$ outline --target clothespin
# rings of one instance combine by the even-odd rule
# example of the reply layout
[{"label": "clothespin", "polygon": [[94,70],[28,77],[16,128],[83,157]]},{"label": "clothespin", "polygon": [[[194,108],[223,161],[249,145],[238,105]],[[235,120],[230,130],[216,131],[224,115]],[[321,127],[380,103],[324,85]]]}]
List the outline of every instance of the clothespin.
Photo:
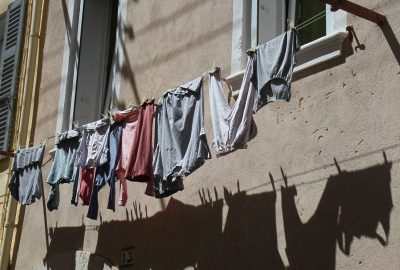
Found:
[{"label": "clothespin", "polygon": [[73,125],[74,129],[79,130],[80,129],[78,121],[73,121]]},{"label": "clothespin", "polygon": [[288,29],[297,29],[294,27],[294,23],[289,19],[287,19],[287,23]]},{"label": "clothespin", "polygon": [[45,146],[46,142],[47,142],[47,138],[46,138],[42,140],[40,144],[41,147]]},{"label": "clothespin", "polygon": [[251,48],[246,51],[247,55],[249,55],[250,56],[256,52],[256,49],[255,48]]},{"label": "clothespin", "polygon": [[218,68],[215,64],[215,62],[213,62],[211,70],[209,72],[210,74],[216,72],[216,71],[219,67]]}]

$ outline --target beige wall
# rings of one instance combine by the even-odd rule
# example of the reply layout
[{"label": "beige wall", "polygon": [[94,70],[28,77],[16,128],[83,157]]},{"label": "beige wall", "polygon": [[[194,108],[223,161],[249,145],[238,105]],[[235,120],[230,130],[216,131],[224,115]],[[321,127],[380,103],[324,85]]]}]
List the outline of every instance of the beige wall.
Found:
[{"label": "beige wall", "polygon": [[1,0],[0,3],[0,14],[1,14],[7,11],[7,9],[8,5],[14,1],[15,0]]},{"label": "beige wall", "polygon": [[[400,90],[400,4],[397,0],[375,1],[355,1],[386,15],[389,23],[383,30],[368,21],[349,15],[348,22],[353,25],[359,39],[366,49],[353,50],[357,43],[353,42],[346,57],[297,75],[292,86],[292,98],[290,102],[280,101],[266,106],[255,115],[258,132],[246,150],[240,150],[218,159],[214,157],[185,180],[185,190],[168,199],[158,200],[143,195],[145,185],[138,183],[129,183],[129,198],[126,208],[118,207],[115,214],[106,209],[108,187],[103,188],[99,195],[101,218],[95,222],[86,218],[87,207],[69,205],[72,185],[63,185],[59,211],[45,212],[41,201],[27,207],[16,269],[40,265],[45,257],[73,249],[95,252],[115,265],[119,265],[122,248],[135,246],[134,269],[183,269],[190,266],[205,269],[281,269],[285,266],[302,269],[400,269],[400,215],[398,207],[400,201]],[[166,90],[199,76],[210,68],[213,62],[222,67],[224,75],[229,75],[231,54],[232,8],[231,0],[179,1],[140,1],[128,1],[128,16],[125,34],[125,63],[122,68],[121,106],[140,102],[144,97],[153,96],[158,97]],[[65,31],[64,14],[61,1],[49,1],[46,37],[35,138],[36,143],[53,134],[55,130]],[[213,138],[208,103],[208,87],[205,83],[206,132],[209,144]],[[345,230],[349,248],[339,249],[336,237]],[[43,169],[45,180],[52,162],[47,162]],[[289,188],[284,189],[281,168],[286,176]],[[276,181],[274,193],[269,174]],[[333,165],[334,157],[338,162],[341,172]],[[47,150],[53,148],[53,141],[48,141]],[[388,161],[384,163],[383,150]],[[385,229],[390,233],[386,239]],[[46,199],[48,189],[45,183]]]}]

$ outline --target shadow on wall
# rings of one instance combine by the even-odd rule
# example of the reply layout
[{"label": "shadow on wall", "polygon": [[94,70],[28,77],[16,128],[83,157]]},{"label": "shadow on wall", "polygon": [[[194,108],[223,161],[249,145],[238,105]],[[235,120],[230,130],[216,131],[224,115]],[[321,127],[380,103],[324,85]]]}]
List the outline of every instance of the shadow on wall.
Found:
[{"label": "shadow on wall", "polygon": [[[184,269],[188,266],[197,269],[335,269],[336,242],[344,254],[349,255],[353,238],[364,236],[378,240],[383,246],[388,243],[390,213],[392,208],[390,181],[390,172],[392,164],[385,159],[385,163],[361,170],[351,172],[341,171],[336,175],[329,177],[317,210],[309,221],[304,223],[300,220],[295,201],[296,187],[286,185],[281,189],[282,197],[282,208],[286,241],[286,251],[290,267],[285,267],[278,251],[275,209],[276,191],[250,195],[240,189],[234,194],[224,188],[224,199],[221,199],[215,189],[212,197],[209,191],[198,192],[202,203],[198,206],[187,205],[171,197],[167,209],[147,218],[147,209],[134,202],[133,209],[129,210],[125,221],[102,222],[98,228],[98,237],[96,253],[105,257],[115,265],[119,265],[121,260],[121,251],[127,247],[134,247],[133,265],[123,269]],[[78,227],[54,228],[51,232],[51,242],[46,261],[50,261],[53,255],[66,250],[81,250],[83,245],[84,231],[89,228]],[[224,200],[228,209],[225,225],[222,229]],[[377,230],[379,222],[383,226],[384,235],[378,235]]]},{"label": "shadow on wall", "polygon": [[400,44],[389,23],[389,21],[385,21],[380,27],[392,51],[399,65],[400,65]]},{"label": "shadow on wall", "polygon": [[[348,172],[342,171],[336,163],[339,174],[329,177],[317,209],[312,217],[305,224],[301,220],[295,203],[296,187],[287,185],[287,180],[282,170],[285,183],[281,190],[282,198],[282,209],[286,242],[286,251],[291,269],[315,269],[334,270],[336,257],[336,242],[343,254],[350,255],[351,247],[354,237],[360,238],[362,236],[378,240],[383,246],[387,246],[390,227],[390,215],[393,207],[390,184],[391,180],[390,174],[392,163],[387,161],[384,153],[384,164],[357,171]],[[383,229],[383,235],[376,233],[380,224]]]}]

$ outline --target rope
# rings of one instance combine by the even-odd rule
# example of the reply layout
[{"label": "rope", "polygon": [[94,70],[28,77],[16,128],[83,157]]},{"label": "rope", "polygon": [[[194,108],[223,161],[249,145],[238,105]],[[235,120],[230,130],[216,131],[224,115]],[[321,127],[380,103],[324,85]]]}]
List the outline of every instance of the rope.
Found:
[{"label": "rope", "polygon": [[326,10],[324,10],[315,15],[309,18],[296,26],[297,27],[295,28],[300,27],[305,24],[311,21],[314,21],[315,18],[318,17],[322,15],[326,15]]},{"label": "rope", "polygon": [[298,31],[321,19],[325,17],[327,15],[331,13],[333,11],[326,12],[326,10],[323,11],[315,15],[301,23],[296,26],[295,29]]}]

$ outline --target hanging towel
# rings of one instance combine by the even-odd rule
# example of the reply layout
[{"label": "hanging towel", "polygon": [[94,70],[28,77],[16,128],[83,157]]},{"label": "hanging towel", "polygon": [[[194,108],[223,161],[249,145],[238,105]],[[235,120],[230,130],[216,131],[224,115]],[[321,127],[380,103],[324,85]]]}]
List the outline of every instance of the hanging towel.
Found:
[{"label": "hanging towel", "polygon": [[257,92],[254,108],[254,112],[256,112],[267,103],[282,99],[289,101],[291,96],[291,83],[294,64],[295,66],[295,54],[300,48],[295,30],[289,30],[270,41],[260,46],[256,49],[257,60],[253,63],[256,65],[257,76],[256,80]]},{"label": "hanging towel", "polygon": [[255,125],[253,119],[253,112],[252,112],[255,96],[255,89],[251,80],[253,76],[253,63],[256,56],[252,53],[248,58],[246,69],[239,92],[238,98],[233,108],[230,107],[224,95],[223,87],[221,81],[221,72],[219,67],[214,72],[209,74],[209,90],[210,104],[214,136],[212,145],[215,147],[218,156],[228,153],[236,149],[242,149],[247,147],[247,143],[249,140],[251,133],[255,131]]},{"label": "hanging towel", "polygon": [[201,166],[206,160],[211,158],[210,151],[208,146],[204,129],[204,111],[202,84],[202,76],[194,80],[174,89],[168,90],[164,95],[162,100],[158,105],[156,110],[155,149],[153,160],[154,168],[154,195],[158,198],[168,196],[178,191],[183,189],[183,185],[182,176],[189,174]]},{"label": "hanging towel", "polygon": [[45,146],[36,146],[29,148],[21,149],[16,151],[12,170],[13,174],[9,184],[9,188],[11,195],[23,205],[28,205],[34,203],[36,199],[40,199],[42,194],[41,186],[42,176],[41,169]]},{"label": "hanging towel", "polygon": [[78,130],[69,130],[56,136],[56,149],[54,159],[48,177],[47,182],[51,188],[48,197],[47,203],[47,207],[50,211],[58,209],[60,198],[59,188],[59,184],[64,183],[77,182],[79,177],[79,172],[78,168],[75,164],[77,150],[79,145],[80,133]]}]

